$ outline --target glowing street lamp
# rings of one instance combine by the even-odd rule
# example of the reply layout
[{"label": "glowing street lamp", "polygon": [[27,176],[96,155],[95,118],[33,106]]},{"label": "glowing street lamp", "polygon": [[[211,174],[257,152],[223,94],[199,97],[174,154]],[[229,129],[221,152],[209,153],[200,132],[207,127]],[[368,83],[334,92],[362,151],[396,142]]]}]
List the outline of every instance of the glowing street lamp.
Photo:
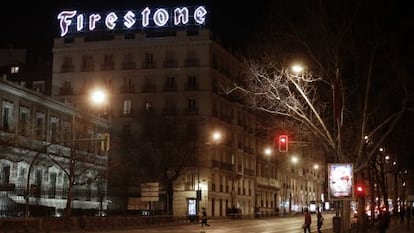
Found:
[{"label": "glowing street lamp", "polygon": [[295,73],[297,75],[303,72],[304,71],[304,67],[303,66],[299,64],[294,64],[296,65],[292,65],[291,69],[293,73]]},{"label": "glowing street lamp", "polygon": [[268,147],[267,146],[264,150],[264,154],[267,156],[270,156],[272,153],[272,149]]},{"label": "glowing street lamp", "polygon": [[218,143],[221,139],[222,138],[222,134],[218,131],[216,131],[212,134],[212,138],[214,143]]},{"label": "glowing street lamp", "polygon": [[92,103],[97,104],[101,104],[105,103],[107,96],[106,92],[102,89],[93,89],[90,94],[90,99]]}]

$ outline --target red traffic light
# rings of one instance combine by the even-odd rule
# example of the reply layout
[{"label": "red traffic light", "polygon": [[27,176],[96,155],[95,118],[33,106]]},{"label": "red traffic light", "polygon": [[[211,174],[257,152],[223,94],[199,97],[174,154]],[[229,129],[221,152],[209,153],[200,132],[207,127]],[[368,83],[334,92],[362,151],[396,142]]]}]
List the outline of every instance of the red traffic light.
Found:
[{"label": "red traffic light", "polygon": [[356,189],[357,196],[365,196],[365,190],[363,186],[362,185],[358,185],[357,184]]},{"label": "red traffic light", "polygon": [[286,135],[280,135],[278,139],[279,151],[280,152],[287,152],[288,150],[288,136]]}]

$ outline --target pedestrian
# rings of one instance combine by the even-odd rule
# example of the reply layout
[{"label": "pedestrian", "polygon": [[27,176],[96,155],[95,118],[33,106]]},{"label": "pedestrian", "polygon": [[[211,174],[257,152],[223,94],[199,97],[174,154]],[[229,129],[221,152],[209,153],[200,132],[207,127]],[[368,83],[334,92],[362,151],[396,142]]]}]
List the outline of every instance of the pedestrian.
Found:
[{"label": "pedestrian", "polygon": [[386,233],[387,225],[387,217],[385,211],[382,210],[381,209],[377,219],[376,225],[379,233]]},{"label": "pedestrian", "polygon": [[404,206],[403,208],[402,206],[399,213],[400,215],[400,224],[404,224],[405,210]]},{"label": "pedestrian", "polygon": [[324,218],[321,213],[320,209],[318,207],[317,212],[317,229],[318,233],[321,233],[321,228],[323,224]]},{"label": "pedestrian", "polygon": [[202,207],[202,211],[201,222],[201,226],[209,226],[211,225],[207,223],[207,213],[205,207]]},{"label": "pedestrian", "polygon": [[308,233],[312,232],[310,230],[311,220],[311,216],[307,208],[305,208],[305,212],[304,221],[303,227],[304,233],[306,233],[306,230],[308,230]]},{"label": "pedestrian", "polygon": [[407,225],[407,229],[410,230],[410,222],[412,213],[410,205],[409,207],[408,205],[406,211]]}]

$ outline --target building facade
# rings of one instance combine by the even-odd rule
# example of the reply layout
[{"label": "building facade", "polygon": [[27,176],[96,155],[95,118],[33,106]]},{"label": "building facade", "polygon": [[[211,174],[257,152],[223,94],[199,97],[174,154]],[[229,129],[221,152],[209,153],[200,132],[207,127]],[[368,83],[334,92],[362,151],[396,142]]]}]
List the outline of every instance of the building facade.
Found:
[{"label": "building facade", "polygon": [[[92,37],[87,35],[55,39],[53,51],[52,97],[63,102],[71,102],[76,106],[84,105],[80,98],[93,86],[101,86],[110,93],[110,98],[104,110],[112,119],[111,146],[120,150],[112,150],[110,155],[115,165],[123,157],[125,169],[129,166],[135,167],[137,173],[132,177],[122,177],[129,180],[127,190],[119,183],[114,182],[109,188],[111,204],[108,208],[120,209],[141,208],[153,208],[168,209],[169,204],[173,206],[173,214],[182,216],[197,212],[202,207],[206,207],[210,215],[219,217],[228,215],[229,209],[233,209],[242,214],[252,214],[256,211],[275,213],[282,204],[283,190],[280,170],[283,166],[279,160],[262,158],[264,148],[274,142],[268,137],[257,136],[256,131],[257,118],[255,113],[244,106],[236,96],[227,95],[221,91],[221,85],[241,77],[242,65],[231,53],[214,40],[210,31],[205,29],[196,30],[158,31],[139,32],[132,34],[112,34],[103,38]],[[141,184],[147,182],[158,182],[161,178],[173,178],[173,186],[169,188],[166,183],[160,182],[160,191],[153,198],[143,195]],[[316,199],[323,190],[319,186],[323,176],[316,183],[313,179],[309,193]],[[163,165],[165,174],[160,172],[158,179],[149,180],[141,171],[147,170],[149,174]],[[162,150],[159,145],[164,141],[176,142],[172,150]],[[215,142],[211,141],[210,136],[217,129],[223,134],[222,140]],[[152,146],[143,147],[148,141],[152,141]],[[152,163],[145,164],[149,157],[153,157]],[[110,176],[117,176],[118,172],[113,171]],[[134,148],[133,153],[125,148]],[[134,198],[139,199],[132,205]],[[174,155],[174,161],[168,160]],[[297,184],[296,191],[300,189]]]},{"label": "building facade", "polygon": [[101,150],[99,137],[110,128],[107,120],[84,114],[71,107],[38,93],[7,81],[0,81],[0,107],[1,111],[0,120],[0,204],[1,216],[22,215],[29,210],[34,215],[61,215],[67,206],[68,192],[72,193],[71,208],[78,210],[105,210],[107,205],[106,198],[106,188],[107,152]]}]

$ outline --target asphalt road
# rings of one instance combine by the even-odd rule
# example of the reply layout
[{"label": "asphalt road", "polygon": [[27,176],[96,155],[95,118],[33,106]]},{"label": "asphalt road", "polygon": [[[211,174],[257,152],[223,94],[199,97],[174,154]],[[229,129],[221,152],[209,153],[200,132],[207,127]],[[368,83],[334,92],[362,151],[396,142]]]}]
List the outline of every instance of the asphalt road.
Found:
[{"label": "asphalt road", "polygon": [[[302,216],[290,217],[280,217],[244,220],[209,220],[210,226],[201,227],[201,224],[194,223],[194,224],[175,225],[153,226],[146,228],[127,230],[111,231],[111,233],[185,233],[201,233],[205,232],[218,233],[303,233],[301,226],[305,218]],[[324,214],[325,222],[322,228],[323,233],[332,232],[332,220],[333,214]],[[316,232],[316,215],[312,215],[312,219],[311,232]]]}]

